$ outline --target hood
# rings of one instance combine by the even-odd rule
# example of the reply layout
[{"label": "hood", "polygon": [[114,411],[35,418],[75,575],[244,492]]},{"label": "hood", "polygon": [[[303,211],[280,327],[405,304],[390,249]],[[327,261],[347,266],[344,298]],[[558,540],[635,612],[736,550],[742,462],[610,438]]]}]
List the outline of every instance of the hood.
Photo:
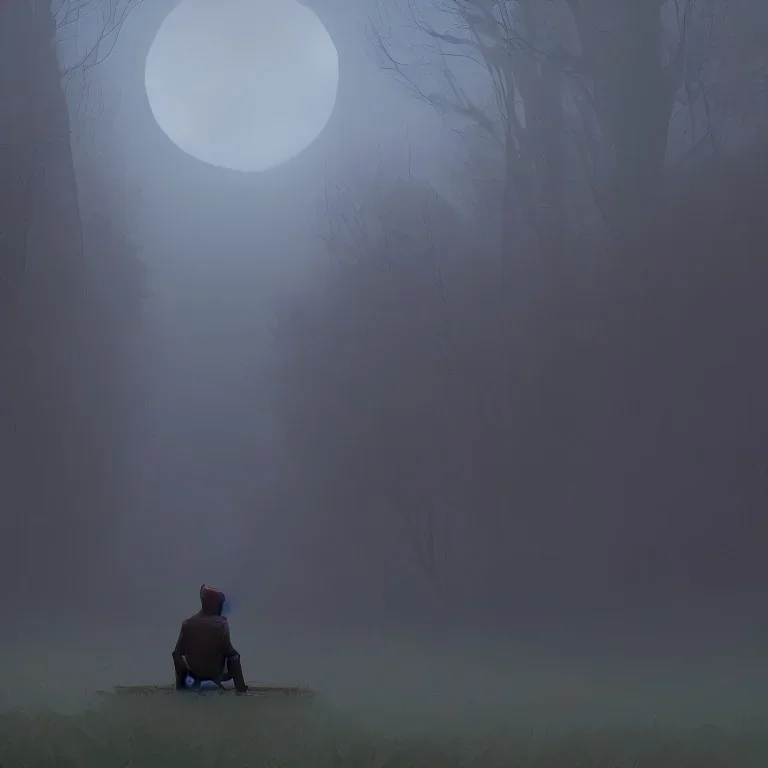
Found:
[{"label": "hood", "polygon": [[224,605],[226,599],[224,593],[219,589],[203,584],[200,589],[200,596],[202,613],[209,615],[221,615]]}]

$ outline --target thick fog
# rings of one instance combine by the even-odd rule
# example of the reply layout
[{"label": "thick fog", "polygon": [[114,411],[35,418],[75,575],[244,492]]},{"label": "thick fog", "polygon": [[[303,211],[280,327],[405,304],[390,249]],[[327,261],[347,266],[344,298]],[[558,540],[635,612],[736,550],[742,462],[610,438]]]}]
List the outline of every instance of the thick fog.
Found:
[{"label": "thick fog", "polygon": [[[691,704],[694,686],[702,709],[738,699],[748,715],[768,677],[768,454],[767,163],[766,10],[759,0],[682,0],[678,2],[431,0],[356,3],[311,0],[305,36],[325,27],[337,54],[338,84],[323,79],[320,52],[311,73],[265,57],[265,30],[250,29],[262,4],[275,31],[292,1],[223,3],[215,26],[180,25],[155,62],[155,81],[145,71],[151,47],[175,0],[31,0],[4,4],[0,12],[0,105],[0,479],[2,607],[15,692],[30,672],[13,661],[31,649],[48,659],[42,682],[79,676],[101,686],[169,677],[171,644],[203,581],[221,587],[233,601],[232,631],[250,678],[280,677],[351,695],[375,684],[429,703],[436,680],[477,681],[501,701],[513,685],[522,709],[611,698],[620,679],[636,693],[630,715]],[[173,54],[194,58],[196,34],[204,51],[189,80]],[[204,159],[226,157],[221,168],[186,153],[198,141]],[[232,99],[232,84],[250,78],[257,85]],[[164,134],[162,112],[184,139]],[[330,118],[320,103],[336,87]],[[459,708],[446,692],[439,707]]]}]

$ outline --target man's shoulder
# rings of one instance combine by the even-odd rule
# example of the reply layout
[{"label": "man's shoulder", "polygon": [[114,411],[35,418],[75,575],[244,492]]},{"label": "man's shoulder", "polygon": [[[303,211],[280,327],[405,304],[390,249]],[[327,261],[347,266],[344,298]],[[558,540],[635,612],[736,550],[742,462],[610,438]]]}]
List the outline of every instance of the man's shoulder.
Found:
[{"label": "man's shoulder", "polygon": [[198,627],[202,626],[213,627],[229,627],[225,617],[200,613],[197,613],[185,619],[182,623],[182,628],[189,627]]}]

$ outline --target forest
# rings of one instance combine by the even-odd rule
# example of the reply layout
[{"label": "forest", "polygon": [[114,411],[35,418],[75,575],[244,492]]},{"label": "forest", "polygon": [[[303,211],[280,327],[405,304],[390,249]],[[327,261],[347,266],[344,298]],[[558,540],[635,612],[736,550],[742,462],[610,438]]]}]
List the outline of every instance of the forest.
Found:
[{"label": "forest", "polygon": [[[466,608],[524,598],[532,584],[550,596],[647,588],[757,588],[764,577],[766,472],[763,460],[767,360],[761,352],[765,334],[766,46],[767,7],[757,0],[587,1],[424,0],[371,6],[366,44],[383,72],[442,118],[458,138],[463,158],[450,203],[424,178],[379,175],[327,181],[320,205],[326,258],[312,267],[312,277],[283,296],[275,325],[280,356],[273,401],[304,494],[314,511],[300,533],[307,563],[335,561],[342,581],[358,567],[385,572],[392,547],[409,551],[433,600]],[[15,3],[4,8],[0,49],[6,71],[27,74],[2,80],[2,344],[3,468],[4,548],[33,553],[58,548],[66,565],[48,573],[32,554],[12,575],[41,595],[56,593],[109,565],[106,547],[82,545],[108,536],[108,515],[130,507],[130,480],[121,469],[121,440],[141,418],[142,389],[137,338],[148,273],[125,223],[140,192],[111,188],[109,170],[88,147],[89,126],[104,118],[98,72],[136,3],[64,0],[49,12],[43,2]],[[81,17],[90,10],[100,18],[98,34],[73,56],[61,56]],[[398,575],[380,600],[399,600]],[[294,504],[296,484],[289,477],[281,494]]]},{"label": "forest", "polygon": [[[320,134],[301,153],[252,174],[202,161],[173,143],[150,109],[145,61],[164,18],[181,5],[207,6],[204,0],[3,0],[0,7],[0,559],[3,664],[0,670],[0,765],[5,766],[529,766],[571,768],[761,768],[766,765],[768,422],[768,3],[755,0],[305,0],[329,34],[336,100]],[[229,640],[230,623],[248,677],[319,693],[304,710],[291,699],[192,696],[124,700],[106,695],[139,682],[155,692],[172,677],[171,651],[184,615],[205,591],[215,583],[218,667],[241,657]],[[196,118],[174,117],[193,136],[214,109],[198,98]],[[278,100],[299,116],[302,105],[272,70]],[[244,91],[234,110],[274,117]],[[192,668],[179,644],[173,658],[177,685]],[[191,50],[214,34],[206,26],[184,44]]]},{"label": "forest", "polygon": [[[449,122],[466,150],[465,171],[454,181],[462,202],[451,205],[423,180],[376,178],[333,186],[326,196],[328,264],[317,269],[323,289],[308,288],[289,304],[280,327],[288,381],[279,398],[297,454],[324,511],[309,536],[309,558],[349,557],[349,567],[386,571],[391,550],[371,545],[377,540],[410,549],[437,602],[485,612],[547,600],[630,601],[642,593],[681,599],[689,592],[760,589],[764,581],[766,474],[761,458],[766,420],[765,293],[766,93],[765,7],[756,2],[494,2],[490,0],[433,0],[383,8],[371,17],[370,40],[383,70]],[[353,530],[370,544],[339,554],[340,530]]]}]

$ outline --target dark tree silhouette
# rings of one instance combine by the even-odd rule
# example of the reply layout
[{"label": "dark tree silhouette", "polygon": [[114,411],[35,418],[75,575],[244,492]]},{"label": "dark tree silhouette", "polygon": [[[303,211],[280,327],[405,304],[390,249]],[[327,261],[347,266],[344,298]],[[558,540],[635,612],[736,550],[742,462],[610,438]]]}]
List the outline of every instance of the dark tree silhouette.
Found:
[{"label": "dark tree silhouette", "polygon": [[[482,130],[499,144],[504,156],[503,205],[507,247],[525,248],[524,232],[533,225],[537,245],[551,256],[560,251],[569,220],[565,184],[575,182],[573,156],[581,158],[581,172],[605,221],[615,233],[639,232],[661,199],[671,123],[682,101],[697,123],[686,132],[691,143],[706,133],[711,141],[712,113],[708,89],[717,67],[711,66],[725,49],[712,47],[712,29],[723,35],[735,25],[751,0],[732,5],[721,0],[557,0],[548,4],[529,0],[417,0],[392,5],[372,25],[374,43],[383,66],[414,94],[463,126]],[[487,88],[475,93],[465,78],[483,71]],[[410,17],[410,31],[404,34],[402,21],[387,22],[398,15]],[[581,215],[574,209],[569,218]]]},{"label": "dark tree silhouette", "polygon": [[[540,294],[510,301],[494,256],[473,246],[470,230],[460,228],[455,214],[421,219],[424,192],[404,182],[385,193],[354,194],[331,229],[332,260],[316,293],[297,296],[280,329],[285,367],[279,402],[293,456],[312,499],[317,525],[309,524],[307,557],[332,562],[368,586],[366,568],[395,580],[407,561],[418,566],[433,591],[455,607],[517,606],[527,601],[631,601],[642,594],[664,602],[692,592],[761,588],[768,582],[764,559],[768,478],[760,459],[768,421],[764,391],[768,383],[768,364],[760,352],[766,319],[763,297],[768,286],[764,255],[768,234],[760,206],[766,189],[766,153],[748,153],[695,173],[681,167],[676,185],[641,238],[614,239],[605,254],[576,241],[566,250],[570,291],[559,297],[556,313],[550,313]],[[355,234],[375,214],[382,226],[365,237]],[[616,270],[617,251],[632,268]]]},{"label": "dark tree silhouette", "polygon": [[[97,246],[103,251],[101,260],[94,260],[92,227],[81,221],[70,141],[71,131],[65,85],[103,57],[125,14],[110,11],[108,3],[70,1],[52,11],[44,2],[3,3],[0,13],[0,67],[18,76],[3,78],[0,87],[0,253],[0,380],[3,388],[0,430],[0,505],[2,509],[2,576],[26,587],[17,597],[28,604],[77,588],[85,602],[100,590],[100,573],[110,562],[108,522],[114,503],[115,443],[119,438],[120,401],[116,394],[120,370],[114,364],[125,338],[126,315],[119,300],[135,308],[140,296],[136,250],[102,229]],[[84,59],[62,72],[56,57],[56,34],[76,34],[78,18],[106,10],[104,34]]]}]

